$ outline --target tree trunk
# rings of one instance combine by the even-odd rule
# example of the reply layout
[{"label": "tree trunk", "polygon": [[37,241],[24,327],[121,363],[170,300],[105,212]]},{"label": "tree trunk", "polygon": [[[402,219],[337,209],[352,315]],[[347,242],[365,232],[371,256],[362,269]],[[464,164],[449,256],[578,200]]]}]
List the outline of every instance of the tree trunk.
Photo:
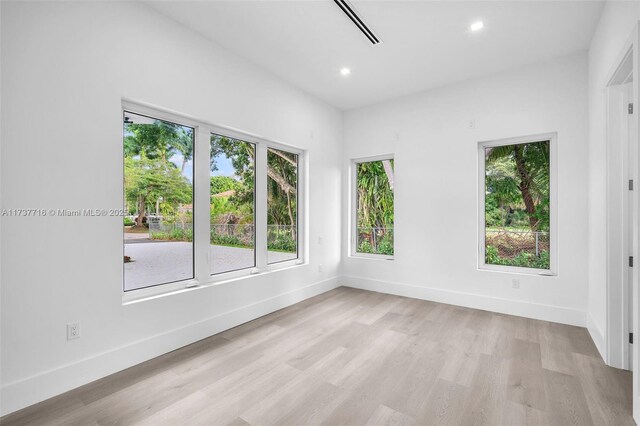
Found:
[{"label": "tree trunk", "polygon": [[393,193],[394,190],[394,175],[393,168],[392,168],[390,160],[383,160],[382,163],[383,167],[389,183],[390,188]]},{"label": "tree trunk", "polygon": [[141,196],[138,197],[138,215],[135,221],[135,225],[136,227],[140,227],[144,226],[143,223],[143,219],[146,215],[146,202],[145,197],[141,195]]},{"label": "tree trunk", "polygon": [[277,173],[269,166],[267,170],[267,175],[277,183],[283,191],[287,194],[296,192],[296,188],[287,182],[285,178]]},{"label": "tree trunk", "polygon": [[297,162],[287,156],[283,154],[277,150],[273,149],[269,149],[269,152],[283,159],[293,166],[295,168],[297,168]]},{"label": "tree trunk", "polygon": [[288,192],[286,193],[287,197],[287,204],[289,219],[290,219],[291,231],[292,238],[295,240],[296,239],[295,230],[295,221],[293,215],[291,203],[290,193]]},{"label": "tree trunk", "polygon": [[525,161],[523,157],[522,146],[520,145],[515,145],[514,149],[514,153],[517,169],[520,179],[520,183],[519,188],[525,205],[525,209],[529,219],[531,230],[536,232],[538,225],[538,221],[535,215],[535,206],[533,198],[531,194],[531,188],[533,184],[532,180],[526,167]]}]

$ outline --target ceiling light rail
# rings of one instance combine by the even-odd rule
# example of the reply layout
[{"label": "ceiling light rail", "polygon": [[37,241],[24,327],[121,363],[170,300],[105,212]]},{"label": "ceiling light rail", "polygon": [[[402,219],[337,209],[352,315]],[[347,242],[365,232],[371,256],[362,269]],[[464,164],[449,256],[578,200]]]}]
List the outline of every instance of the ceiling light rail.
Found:
[{"label": "ceiling light rail", "polygon": [[381,44],[381,41],[373,32],[367,25],[364,21],[358,14],[350,3],[346,0],[333,0],[347,16],[357,27],[369,40],[373,45]]}]

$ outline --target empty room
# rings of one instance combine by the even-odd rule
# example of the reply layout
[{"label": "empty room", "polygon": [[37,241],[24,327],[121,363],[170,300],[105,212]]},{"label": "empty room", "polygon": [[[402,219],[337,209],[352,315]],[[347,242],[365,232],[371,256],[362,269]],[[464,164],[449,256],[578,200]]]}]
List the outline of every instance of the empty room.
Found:
[{"label": "empty room", "polygon": [[0,0],[0,425],[632,425],[640,422],[639,281],[640,255],[639,136],[640,1],[264,0],[32,1]]}]

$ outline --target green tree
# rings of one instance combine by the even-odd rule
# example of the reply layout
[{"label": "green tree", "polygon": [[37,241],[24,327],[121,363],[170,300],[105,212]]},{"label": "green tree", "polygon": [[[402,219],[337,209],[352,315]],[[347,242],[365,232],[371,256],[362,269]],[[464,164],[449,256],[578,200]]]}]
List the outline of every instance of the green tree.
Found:
[{"label": "green tree", "polygon": [[[125,189],[128,193],[127,199],[137,204],[138,216],[136,220],[136,226],[142,226],[147,211],[146,207],[148,203],[154,203],[159,207],[161,196],[163,210],[175,210],[173,205],[167,204],[182,202],[185,198],[191,199],[191,184],[182,174],[187,162],[191,160],[193,155],[193,129],[175,124],[159,120],[155,120],[152,124],[145,124],[125,122],[124,152],[125,156]],[[182,161],[180,169],[169,160],[177,154],[181,155]],[[187,190],[189,197],[185,196]]]},{"label": "green tree", "polygon": [[521,199],[521,193],[517,183],[517,177],[513,163],[511,159],[507,157],[501,157],[488,162],[486,166],[485,181],[486,190],[485,203],[486,222],[487,226],[502,226],[509,225],[512,220],[512,211],[514,207],[520,208],[522,204]]},{"label": "green tree", "polygon": [[[255,147],[253,144],[224,136],[212,134],[210,142],[210,167],[212,171],[218,170],[217,158],[222,155],[230,160],[234,169],[237,180],[234,188],[235,192],[230,201],[234,203],[249,214],[253,215]],[[220,179],[216,184],[216,191],[221,187],[218,184],[224,185],[224,182],[229,183],[228,180]],[[214,179],[218,181],[217,177],[211,177],[213,187]],[[215,193],[224,192],[225,191],[219,191]],[[214,189],[212,186],[212,195]]]},{"label": "green tree", "polygon": [[242,183],[233,178],[226,176],[212,176],[210,179],[210,191],[211,195],[219,194],[231,190],[236,191],[242,188]]},{"label": "green tree", "polygon": [[146,215],[146,203],[155,203],[162,197],[163,203],[173,204],[182,203],[190,203],[192,199],[192,185],[174,164],[159,158],[147,158],[144,154],[137,158],[125,157],[124,165],[125,175],[125,197],[131,202],[137,203],[138,209],[138,216],[136,220],[136,226],[143,226],[142,220]]},{"label": "green tree", "polygon": [[498,205],[511,209],[516,208],[522,208],[526,214],[531,231],[549,230],[549,141],[531,143],[502,146],[486,149],[486,183],[487,197],[494,197]]},{"label": "green tree", "polygon": [[158,120],[150,124],[125,123],[124,153],[126,157],[132,157],[144,154],[148,159],[154,159],[158,158],[167,161],[176,153],[180,153],[182,157],[181,171],[184,171],[184,167],[187,162],[192,159],[193,153],[193,129],[170,123]]},{"label": "green tree", "polygon": [[367,228],[392,228],[394,223],[394,205],[393,172],[394,164],[393,160],[385,160],[387,163],[380,161],[357,163],[358,227]]},{"label": "green tree", "polygon": [[[297,218],[297,182],[298,176],[297,155],[280,150],[269,148],[267,153],[268,223],[272,224],[295,225]],[[231,161],[237,177],[238,187],[234,188],[236,192],[230,200],[241,210],[253,215],[255,147],[253,144],[239,140],[219,135],[211,135],[211,171],[218,170],[217,157],[223,155]],[[292,236],[295,236],[295,227],[292,227]]]},{"label": "green tree", "polygon": [[292,239],[296,238],[296,230],[294,225],[297,223],[297,184],[298,174],[297,155],[276,149],[269,148],[267,155],[267,172],[268,178],[267,182],[268,194],[268,224],[277,224],[290,225],[290,231]]}]

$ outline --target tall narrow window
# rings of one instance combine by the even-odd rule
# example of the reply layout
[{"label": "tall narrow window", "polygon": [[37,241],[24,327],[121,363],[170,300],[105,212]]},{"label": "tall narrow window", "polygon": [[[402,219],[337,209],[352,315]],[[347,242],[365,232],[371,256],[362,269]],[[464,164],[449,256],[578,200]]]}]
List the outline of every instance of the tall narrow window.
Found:
[{"label": "tall narrow window", "polygon": [[211,274],[217,274],[256,267],[255,251],[255,144],[212,133],[210,145],[211,158],[210,187],[210,240]]},{"label": "tall narrow window", "polygon": [[268,148],[267,159],[267,263],[271,264],[291,260],[298,258],[298,185],[299,155],[273,148]]},{"label": "tall narrow window", "polygon": [[390,156],[373,160],[357,160],[353,162],[354,173],[352,185],[354,189],[353,198],[355,202],[353,214],[353,222],[355,226],[353,233],[354,239],[352,247],[352,254],[361,255],[372,255],[392,257],[394,253],[394,160]]},{"label": "tall narrow window", "polygon": [[124,151],[124,201],[126,214],[124,218],[124,291],[129,291],[194,278],[193,215],[193,166],[194,128],[125,111],[123,139]]},{"label": "tall narrow window", "polygon": [[553,262],[555,209],[553,195],[552,168],[554,135],[547,136],[485,143],[480,145],[480,160],[482,175],[480,194],[483,202],[481,216],[482,266],[492,269],[515,268],[532,271],[551,271]]}]

